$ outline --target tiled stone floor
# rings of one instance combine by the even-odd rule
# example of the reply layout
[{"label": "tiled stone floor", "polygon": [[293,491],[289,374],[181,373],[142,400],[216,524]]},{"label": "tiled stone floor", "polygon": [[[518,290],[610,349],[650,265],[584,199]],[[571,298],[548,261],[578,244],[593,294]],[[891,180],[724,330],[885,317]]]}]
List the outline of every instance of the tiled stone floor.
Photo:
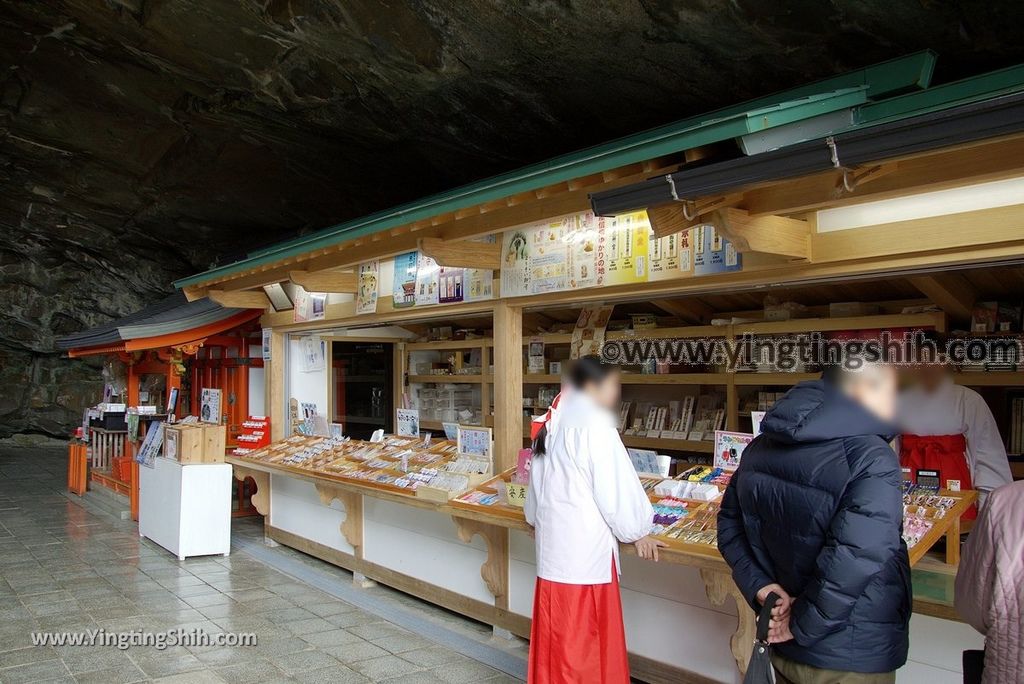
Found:
[{"label": "tiled stone floor", "polygon": [[[431,641],[428,635],[415,634],[299,581],[237,550],[229,557],[195,558],[181,563],[147,540],[140,540],[133,523],[118,520],[87,499],[84,504],[64,494],[66,449],[0,447],[0,683],[67,682],[110,684],[136,682],[257,684],[263,682],[349,683],[383,681],[395,684],[488,682],[494,684],[521,681]],[[160,651],[152,647],[33,647],[30,640],[31,632],[76,632],[99,628],[112,632],[135,630],[158,632],[176,628],[202,628],[207,632],[255,632],[259,645],[233,648],[175,647]],[[404,603],[443,625],[484,641],[489,635],[487,629],[387,589],[377,588],[382,600]],[[234,523],[235,538],[262,539],[262,527],[253,519]],[[273,550],[325,571],[342,572],[283,547]]]}]

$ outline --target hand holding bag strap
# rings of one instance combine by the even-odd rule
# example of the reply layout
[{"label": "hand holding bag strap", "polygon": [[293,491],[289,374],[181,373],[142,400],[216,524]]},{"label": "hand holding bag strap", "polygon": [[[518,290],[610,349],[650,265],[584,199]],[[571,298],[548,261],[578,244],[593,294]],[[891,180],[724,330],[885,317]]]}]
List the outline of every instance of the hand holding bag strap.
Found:
[{"label": "hand holding bag strap", "polygon": [[776,592],[771,592],[767,597],[757,617],[757,624],[756,637],[759,642],[767,642],[771,616],[772,611],[781,598]]}]

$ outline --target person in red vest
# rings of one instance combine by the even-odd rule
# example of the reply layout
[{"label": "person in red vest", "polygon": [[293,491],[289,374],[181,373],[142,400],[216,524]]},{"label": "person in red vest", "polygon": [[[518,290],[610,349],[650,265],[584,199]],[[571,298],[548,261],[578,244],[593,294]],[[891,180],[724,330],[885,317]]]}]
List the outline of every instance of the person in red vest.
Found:
[{"label": "person in red vest", "polygon": [[[902,431],[898,451],[905,476],[917,483],[918,476],[936,470],[940,488],[958,490],[977,489],[982,504],[989,492],[1013,481],[1004,445],[992,413],[985,401],[976,391],[955,383],[944,350],[944,342],[937,334],[930,332],[919,337],[918,360],[909,373],[911,384],[900,396],[899,424]],[[977,507],[972,507],[965,516],[968,520],[977,517]]]}]

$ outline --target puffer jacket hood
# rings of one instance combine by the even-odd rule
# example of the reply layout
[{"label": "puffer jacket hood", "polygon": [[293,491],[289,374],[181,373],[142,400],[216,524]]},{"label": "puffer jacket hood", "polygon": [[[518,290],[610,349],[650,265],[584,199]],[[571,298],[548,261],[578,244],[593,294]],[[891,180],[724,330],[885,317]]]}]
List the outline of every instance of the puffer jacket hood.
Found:
[{"label": "puffer jacket hood", "polygon": [[775,581],[795,598],[789,625],[795,639],[774,646],[779,656],[815,667],[843,672],[889,673],[906,663],[911,599],[909,557],[901,536],[903,508],[899,461],[887,442],[892,428],[835,387],[816,380],[795,386],[763,417],[761,434],[745,448],[740,465],[725,492],[718,517],[718,544],[738,587],[756,611],[758,590]]},{"label": "puffer jacket hood", "polygon": [[896,432],[894,427],[868,411],[841,391],[821,379],[798,384],[776,403],[764,417],[761,424],[761,432],[782,443],[819,442],[832,439],[860,436],[875,435],[889,441]]}]

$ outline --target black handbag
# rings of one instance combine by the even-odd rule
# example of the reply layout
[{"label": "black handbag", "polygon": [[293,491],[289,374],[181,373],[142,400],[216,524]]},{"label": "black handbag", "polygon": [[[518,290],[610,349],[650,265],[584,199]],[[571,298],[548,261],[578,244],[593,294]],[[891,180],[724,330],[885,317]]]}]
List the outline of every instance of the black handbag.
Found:
[{"label": "black handbag", "polygon": [[743,684],[775,684],[776,680],[775,671],[771,661],[771,645],[767,642],[772,610],[780,599],[776,593],[772,592],[767,597],[757,617],[757,623],[756,638],[753,651],[747,667]]},{"label": "black handbag", "polygon": [[962,662],[963,666],[964,684],[981,684],[983,676],[985,651],[981,650],[965,650],[963,654]]}]

